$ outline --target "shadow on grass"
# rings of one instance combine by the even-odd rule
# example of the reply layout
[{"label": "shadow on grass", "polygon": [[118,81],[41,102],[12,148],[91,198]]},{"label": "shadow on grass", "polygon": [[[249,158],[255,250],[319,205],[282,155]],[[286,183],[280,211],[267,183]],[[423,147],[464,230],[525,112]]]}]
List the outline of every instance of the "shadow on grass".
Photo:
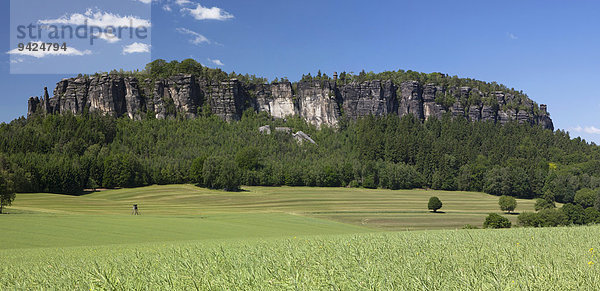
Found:
[{"label": "shadow on grass", "polygon": [[40,214],[41,212],[27,210],[23,210],[10,208],[4,208],[2,214],[1,212],[0,216],[5,215],[11,215],[28,214]]},{"label": "shadow on grass", "polygon": [[429,211],[429,213],[440,214],[444,214],[447,212],[441,211],[437,210],[439,211]]},{"label": "shadow on grass", "polygon": [[235,192],[233,193],[240,192],[249,192],[251,191],[240,188],[233,190],[226,189],[210,188],[204,186],[199,184],[196,184],[195,187],[207,189],[213,190],[217,190],[225,192]]}]

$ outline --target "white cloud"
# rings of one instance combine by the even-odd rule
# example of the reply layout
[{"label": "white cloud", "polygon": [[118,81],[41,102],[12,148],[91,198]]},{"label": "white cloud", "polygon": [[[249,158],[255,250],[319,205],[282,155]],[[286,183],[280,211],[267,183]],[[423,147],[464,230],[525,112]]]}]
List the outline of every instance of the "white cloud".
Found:
[{"label": "white cloud", "polygon": [[221,9],[222,8],[214,7],[210,8],[204,7],[199,4],[198,3],[195,9],[187,8],[182,8],[181,11],[189,13],[193,17],[198,20],[219,20],[221,21],[233,18],[235,16],[231,14]]},{"label": "white cloud", "polygon": [[164,11],[171,12],[172,10],[170,6],[168,5],[164,5],[162,8]]},{"label": "white cloud", "polygon": [[584,127],[578,126],[571,129],[575,132],[581,133],[582,132],[589,134],[600,134],[600,128],[598,128],[594,126],[588,126]]},{"label": "white cloud", "polygon": [[21,58],[14,58],[16,59],[11,59],[10,62],[10,64],[14,64],[21,63],[25,60]]},{"label": "white cloud", "polygon": [[180,6],[183,6],[188,5],[193,3],[189,0],[175,0],[175,3]]},{"label": "white cloud", "polygon": [[595,127],[596,126],[589,126],[584,128],[584,132],[590,134],[600,134],[600,129]]},{"label": "white cloud", "polygon": [[98,32],[93,35],[94,37],[102,39],[108,42],[109,43],[115,43],[121,40],[115,35],[111,32]]},{"label": "white cloud", "polygon": [[153,1],[151,0],[136,0],[145,4],[149,4]]},{"label": "white cloud", "polygon": [[122,16],[108,12],[98,11],[92,11],[92,9],[87,9],[84,14],[76,13],[69,15],[70,16],[65,15],[59,18],[53,19],[39,20],[39,24],[52,25],[85,25],[87,20],[87,26],[95,26],[105,28],[109,26],[116,27],[151,27],[151,21],[131,15],[127,16]]},{"label": "white cloud", "polygon": [[224,64],[221,60],[217,59],[212,59],[208,58],[208,61],[215,65],[220,66],[224,66]]},{"label": "white cloud", "polygon": [[150,48],[151,46],[147,44],[135,42],[135,43],[125,46],[123,48],[122,54],[125,55],[125,54],[140,53],[148,53],[150,52]]},{"label": "white cloud", "polygon": [[508,33],[507,31],[507,35],[510,39],[515,40],[519,38],[514,34],[509,32]]},{"label": "white cloud", "polygon": [[[76,49],[72,47],[67,47],[66,50],[60,49],[58,51],[54,51],[54,49],[46,50],[43,51],[39,49],[37,51],[33,51],[25,49],[22,51],[20,51],[16,48],[9,51],[6,53],[13,55],[29,56],[37,58],[41,58],[49,56],[79,56],[88,55],[92,53],[90,50],[86,50],[82,51]],[[44,43],[40,41],[35,42],[30,43],[37,43],[38,48]]]},{"label": "white cloud", "polygon": [[177,28],[176,30],[180,33],[190,35],[193,37],[190,40],[190,42],[196,45],[200,45],[203,43],[205,43],[210,44],[210,40],[208,39],[204,36],[198,33],[185,28]]}]

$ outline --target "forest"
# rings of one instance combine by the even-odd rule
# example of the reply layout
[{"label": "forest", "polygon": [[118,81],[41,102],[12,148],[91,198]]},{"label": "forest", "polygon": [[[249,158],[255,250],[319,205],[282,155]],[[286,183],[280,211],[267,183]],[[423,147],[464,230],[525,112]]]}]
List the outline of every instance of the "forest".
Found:
[{"label": "forest", "polygon": [[[16,192],[41,192],[79,194],[85,189],[131,187],[158,184],[192,183],[216,189],[237,190],[240,185],[350,187],[401,189],[426,188],[449,190],[481,191],[495,195],[507,195],[522,198],[542,198],[549,202],[574,203],[576,192],[585,189],[594,191],[600,187],[600,151],[598,146],[577,138],[572,139],[565,131],[550,131],[537,126],[521,125],[515,122],[504,125],[485,122],[472,122],[446,115],[442,120],[432,119],[422,123],[410,115],[400,117],[393,115],[378,117],[368,116],[355,121],[344,119],[337,129],[325,127],[319,130],[299,118],[273,119],[266,114],[247,110],[240,121],[227,123],[216,116],[207,115],[194,119],[156,119],[151,116],[139,121],[96,114],[33,116],[27,119],[21,118],[0,126],[0,168],[3,176],[10,180]],[[265,125],[290,127],[293,131],[303,131],[311,136],[317,144],[306,143],[300,144],[289,134],[276,131],[269,135],[260,133],[258,128]]]}]

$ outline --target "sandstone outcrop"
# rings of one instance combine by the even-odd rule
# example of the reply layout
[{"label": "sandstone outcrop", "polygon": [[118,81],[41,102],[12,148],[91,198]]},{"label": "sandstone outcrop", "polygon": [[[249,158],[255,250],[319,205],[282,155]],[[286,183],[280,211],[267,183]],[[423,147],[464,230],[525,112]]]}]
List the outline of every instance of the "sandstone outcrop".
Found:
[{"label": "sandstone outcrop", "polygon": [[[464,87],[446,87],[432,83],[422,84],[417,81],[406,81],[396,84],[389,80],[379,80],[346,83],[328,80],[301,81],[297,83],[284,82],[269,84],[246,84],[235,79],[218,82],[210,82],[192,75],[178,75],[156,80],[139,80],[134,77],[124,77],[117,74],[102,74],[93,76],[64,79],[58,82],[51,98],[45,88],[42,97],[31,97],[28,101],[28,116],[39,114],[82,113],[86,111],[118,116],[127,116],[132,119],[141,119],[143,115],[151,114],[158,118],[172,118],[179,116],[186,118],[196,118],[203,108],[228,121],[240,119],[244,111],[249,109],[259,112],[266,112],[274,118],[284,118],[290,116],[299,116],[317,127],[325,126],[336,127],[342,118],[355,119],[369,115],[380,116],[390,114],[404,115],[411,114],[422,121],[432,118],[441,118],[445,113],[455,118],[465,118],[472,121],[497,122],[503,124],[513,121],[525,124],[537,125],[553,130],[553,124],[545,105],[538,106],[528,98],[501,91],[481,92],[476,88]],[[443,103],[438,97],[445,98]]]},{"label": "sandstone outcrop", "polygon": [[372,115],[380,116],[397,112],[396,88],[391,81],[370,81],[362,83],[352,83],[342,86],[339,91],[342,102],[342,109],[348,118],[355,119],[363,116]]}]

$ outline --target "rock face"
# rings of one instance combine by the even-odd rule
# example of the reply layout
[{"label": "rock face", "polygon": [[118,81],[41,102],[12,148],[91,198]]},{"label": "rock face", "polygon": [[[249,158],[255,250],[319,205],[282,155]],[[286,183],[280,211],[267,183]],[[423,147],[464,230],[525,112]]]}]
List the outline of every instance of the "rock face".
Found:
[{"label": "rock face", "polygon": [[431,83],[425,86],[423,90],[422,96],[423,104],[423,113],[424,119],[435,118],[441,119],[443,115],[446,111],[441,104],[436,104],[435,100],[437,93],[444,94],[442,86],[437,86]]},{"label": "rock face", "polygon": [[301,116],[310,123],[320,127],[324,124],[331,126],[336,126],[338,123],[340,115],[340,110],[338,102],[336,98],[335,84],[325,81],[313,81],[311,82],[302,82],[298,83],[298,103],[300,110],[300,116]]},{"label": "rock face", "polygon": [[421,120],[440,118],[446,113],[455,118],[465,118],[472,121],[497,122],[503,124],[514,121],[524,124],[538,125],[553,130],[553,124],[545,105],[537,106],[532,100],[501,91],[482,93],[477,88],[463,87],[444,87],[433,83],[423,84],[416,81],[407,81],[397,84],[389,80],[376,80],[359,83],[354,82],[344,84],[333,81],[320,80],[266,84],[246,84],[234,79],[218,82],[210,82],[192,75],[176,75],[168,78],[155,80],[142,80],[110,74],[64,79],[58,82],[51,98],[45,87],[43,97],[29,97],[27,115],[71,113],[80,114],[86,111],[118,116],[125,116],[137,120],[150,113],[157,118],[172,118],[176,117],[195,118],[201,111],[209,109],[211,113],[228,121],[239,120],[245,110],[251,109],[257,112],[266,112],[274,118],[285,118],[289,116],[299,116],[318,127],[326,126],[335,127],[342,118],[355,119],[369,115],[380,116],[390,114],[406,115],[411,114]]},{"label": "rock face", "polygon": [[275,83],[270,85],[266,84],[250,88],[250,91],[255,91],[255,103],[254,107],[257,112],[268,112],[273,118],[284,118],[288,116],[293,116],[298,114],[298,109],[294,101],[294,95],[292,89],[292,84],[289,82],[284,82],[280,83]]},{"label": "rock face", "polygon": [[103,75],[98,78],[94,78],[90,79],[87,92],[83,90],[82,86],[79,84],[84,84],[85,80],[79,77],[78,82],[68,84],[66,95],[69,101],[72,99],[76,102],[69,102],[69,104],[74,104],[78,108],[72,107],[70,108],[73,113],[82,112],[84,104],[89,107],[89,112],[100,112],[106,114],[122,115],[126,110],[125,93],[125,83],[123,78],[112,78],[107,75]]},{"label": "rock face", "polygon": [[422,90],[420,84],[416,81],[409,81],[401,83],[400,88],[401,95],[399,99],[398,115],[403,115],[412,114],[416,117],[420,119],[424,119],[423,108]]},{"label": "rock face", "polygon": [[496,118],[498,110],[497,110],[491,106],[487,105],[483,105],[481,112],[481,121],[492,122],[496,122]]},{"label": "rock face", "polygon": [[380,116],[393,113],[397,111],[396,89],[394,85],[391,81],[369,81],[362,83],[353,83],[342,86],[339,90],[342,102],[342,108],[347,117],[351,119],[356,119],[363,116],[372,115]]}]

